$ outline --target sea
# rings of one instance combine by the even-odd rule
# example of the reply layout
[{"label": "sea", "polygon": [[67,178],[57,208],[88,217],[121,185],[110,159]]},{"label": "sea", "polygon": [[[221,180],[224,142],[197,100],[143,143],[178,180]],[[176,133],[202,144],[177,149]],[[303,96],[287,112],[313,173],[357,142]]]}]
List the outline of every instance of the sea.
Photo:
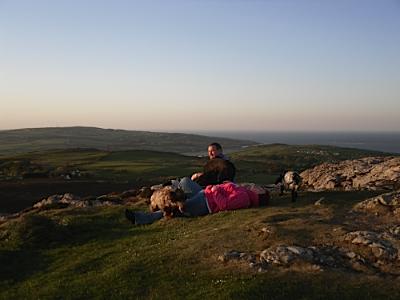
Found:
[{"label": "sea", "polygon": [[254,141],[262,144],[280,143],[292,145],[307,145],[311,144],[318,145],[329,145],[343,147],[380,151],[392,153],[400,153],[400,132],[277,132],[243,131],[239,132],[231,131],[195,131],[197,132],[190,132],[215,137],[222,137]]}]

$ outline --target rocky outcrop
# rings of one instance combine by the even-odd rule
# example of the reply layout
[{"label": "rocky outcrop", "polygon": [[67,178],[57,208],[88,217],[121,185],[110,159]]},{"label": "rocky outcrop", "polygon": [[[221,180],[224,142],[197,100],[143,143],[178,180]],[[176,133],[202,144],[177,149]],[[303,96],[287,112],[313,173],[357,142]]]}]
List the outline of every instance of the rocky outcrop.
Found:
[{"label": "rocky outcrop", "polygon": [[344,237],[344,241],[348,242],[353,246],[355,246],[360,249],[364,247],[363,251],[365,256],[370,256],[369,260],[374,262],[375,264],[379,264],[390,263],[397,260],[398,256],[398,251],[395,247],[390,241],[385,239],[379,234],[375,232],[371,231],[355,231],[347,233]]},{"label": "rocky outcrop", "polygon": [[82,198],[76,195],[69,193],[58,195],[53,195],[46,198],[34,204],[33,208],[42,209],[62,208],[67,207],[72,207],[81,208],[95,206],[93,207],[100,206],[125,205],[125,204],[137,202],[141,200],[150,198],[152,192],[149,187],[144,187],[137,190],[130,190],[119,193],[113,192],[105,195],[95,196],[90,196]]},{"label": "rocky outcrop", "polygon": [[377,190],[386,189],[393,190],[400,186],[400,157],[369,157],[355,160],[348,160],[337,163],[324,163],[313,168],[305,171],[300,174],[303,181],[303,189],[316,191],[331,190],[344,190],[348,191],[365,189],[372,190]]},{"label": "rocky outcrop", "polygon": [[226,252],[218,257],[219,262],[227,263],[231,261],[235,261],[246,264],[251,268],[258,270],[260,272],[266,271],[269,267],[290,268],[293,270],[319,272],[328,269],[339,269],[374,274],[383,274],[400,275],[400,243],[399,238],[400,226],[392,226],[387,231],[380,233],[369,231],[353,231],[345,233],[337,240],[332,240],[330,244],[304,246],[292,245],[284,245],[272,246],[256,254],[248,253],[235,250]]},{"label": "rocky outcrop", "polygon": [[143,187],[139,189],[128,190],[121,193],[113,192],[105,195],[81,197],[70,193],[52,195],[41,200],[36,203],[31,207],[29,207],[19,212],[11,214],[0,214],[0,224],[8,221],[8,220],[17,218],[31,212],[53,209],[74,208],[79,208],[124,205],[135,203],[142,201],[149,202],[150,195],[154,192],[148,187]]},{"label": "rocky outcrop", "polygon": [[353,209],[354,211],[372,213],[379,214],[386,213],[393,214],[399,216],[400,214],[400,190],[387,193],[371,198],[365,200],[361,202],[356,204]]}]

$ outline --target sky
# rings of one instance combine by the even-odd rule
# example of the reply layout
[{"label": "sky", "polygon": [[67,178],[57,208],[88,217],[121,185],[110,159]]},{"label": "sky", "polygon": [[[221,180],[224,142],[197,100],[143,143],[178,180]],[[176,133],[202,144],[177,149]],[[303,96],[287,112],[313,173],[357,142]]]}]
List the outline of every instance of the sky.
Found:
[{"label": "sky", "polygon": [[0,0],[0,130],[33,127],[64,126],[91,126],[123,129],[180,132],[201,130],[264,131],[400,131],[400,0],[180,0],[143,1],[61,0],[36,1]]}]

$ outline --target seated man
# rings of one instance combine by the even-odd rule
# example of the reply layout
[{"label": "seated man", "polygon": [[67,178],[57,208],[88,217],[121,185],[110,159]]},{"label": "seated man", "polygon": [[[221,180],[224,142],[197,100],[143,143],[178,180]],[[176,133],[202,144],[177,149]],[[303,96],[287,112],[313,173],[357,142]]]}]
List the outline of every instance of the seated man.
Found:
[{"label": "seated man", "polygon": [[225,181],[234,181],[236,170],[234,165],[223,153],[222,146],[218,143],[213,143],[208,146],[208,152],[209,160],[203,168],[203,172],[193,174],[191,179],[203,187],[206,187],[207,185],[211,185],[223,183]]}]

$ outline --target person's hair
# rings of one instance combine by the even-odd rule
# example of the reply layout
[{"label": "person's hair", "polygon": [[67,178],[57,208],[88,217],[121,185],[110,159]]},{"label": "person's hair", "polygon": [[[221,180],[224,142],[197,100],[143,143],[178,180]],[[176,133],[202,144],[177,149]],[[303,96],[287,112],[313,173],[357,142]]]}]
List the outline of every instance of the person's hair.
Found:
[{"label": "person's hair", "polygon": [[215,142],[210,144],[209,145],[209,146],[213,146],[218,150],[222,151],[222,147],[219,143]]}]

